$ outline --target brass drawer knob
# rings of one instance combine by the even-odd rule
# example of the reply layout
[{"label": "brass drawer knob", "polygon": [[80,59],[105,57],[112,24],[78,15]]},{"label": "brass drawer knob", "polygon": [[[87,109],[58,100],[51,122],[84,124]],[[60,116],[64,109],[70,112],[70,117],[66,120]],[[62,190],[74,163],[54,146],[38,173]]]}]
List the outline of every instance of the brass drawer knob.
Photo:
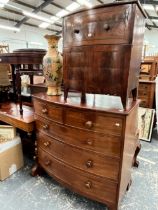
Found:
[{"label": "brass drawer knob", "polygon": [[85,184],[85,186],[87,189],[91,189],[92,187],[92,182],[91,181],[87,181]]},{"label": "brass drawer knob", "polygon": [[93,145],[93,141],[89,139],[88,138],[87,143],[90,147],[91,146]]},{"label": "brass drawer knob", "polygon": [[37,146],[37,141],[35,141],[35,146]]},{"label": "brass drawer knob", "polygon": [[50,160],[46,160],[45,163],[46,167],[47,166],[51,165],[51,161]]},{"label": "brass drawer knob", "polygon": [[47,147],[50,145],[50,142],[44,142],[44,146]]},{"label": "brass drawer knob", "polygon": [[93,166],[93,161],[92,160],[88,160],[86,163],[87,168],[92,168]]},{"label": "brass drawer knob", "polygon": [[85,127],[89,129],[93,127],[93,122],[92,121],[88,121],[85,123]]},{"label": "brass drawer knob", "polygon": [[48,111],[45,107],[44,109],[43,107],[42,112],[44,114],[48,113]]},{"label": "brass drawer knob", "polygon": [[47,130],[49,126],[46,124],[44,126],[43,124],[43,129],[46,130]]}]

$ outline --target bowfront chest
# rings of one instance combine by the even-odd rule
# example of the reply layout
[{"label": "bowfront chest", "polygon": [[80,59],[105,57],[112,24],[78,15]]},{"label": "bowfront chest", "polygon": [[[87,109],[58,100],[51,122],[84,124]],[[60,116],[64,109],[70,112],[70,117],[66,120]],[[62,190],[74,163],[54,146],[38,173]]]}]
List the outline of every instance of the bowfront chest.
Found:
[{"label": "bowfront chest", "polygon": [[127,188],[129,187],[131,179],[131,168],[134,154],[138,138],[137,131],[137,120],[138,102],[132,103],[128,102],[128,109],[123,112],[121,101],[114,99],[109,96],[87,94],[87,101],[84,105],[80,103],[80,97],[77,95],[69,96],[67,103],[65,103],[63,96],[52,97],[41,93],[33,95],[33,100],[35,112],[37,133],[37,164],[35,169],[41,167],[51,176],[64,185],[74,191],[89,198],[106,204],[111,210],[117,210],[119,204]]},{"label": "bowfront chest", "polygon": [[69,89],[82,92],[82,101],[85,102],[85,93],[92,93],[116,95],[121,97],[124,108],[126,108],[128,99],[131,94],[135,100],[137,96],[137,90],[142,53],[143,37],[144,37],[145,15],[137,1],[126,1],[124,2],[117,2],[94,8],[95,9],[81,11],[67,16],[64,19],[63,29],[64,49],[63,66],[65,91],[64,95],[66,101]]}]

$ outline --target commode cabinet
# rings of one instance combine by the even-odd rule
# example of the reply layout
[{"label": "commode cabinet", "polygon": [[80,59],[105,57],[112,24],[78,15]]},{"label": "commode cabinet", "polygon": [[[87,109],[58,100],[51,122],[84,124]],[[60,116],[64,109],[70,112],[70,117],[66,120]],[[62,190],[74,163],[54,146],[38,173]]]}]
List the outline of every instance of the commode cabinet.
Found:
[{"label": "commode cabinet", "polygon": [[82,93],[82,101],[85,102],[85,93],[92,93],[116,95],[121,97],[124,108],[126,109],[128,98],[133,96],[134,100],[137,98],[137,90],[142,53],[142,49],[144,33],[145,19],[145,15],[140,5],[137,1],[126,1],[124,2],[117,2],[97,7],[93,9],[80,11],[69,15],[64,18],[63,28],[64,50],[63,65],[65,94],[65,100],[67,99],[68,91],[73,90],[78,91]]},{"label": "commode cabinet", "polygon": [[[52,97],[42,93],[33,95],[33,100],[35,112],[37,135],[37,164],[33,172],[37,172],[37,169],[42,168],[51,176],[65,186],[78,193],[91,199],[104,203],[112,210],[117,210],[119,203],[131,182],[131,168],[138,138],[137,127],[137,120],[138,102],[133,103],[129,102],[128,108],[125,112],[116,100],[100,95],[87,94],[87,101],[84,105],[80,104],[80,97],[77,95],[69,96],[67,103],[65,103],[63,96]],[[112,103],[114,106],[110,107]]]}]

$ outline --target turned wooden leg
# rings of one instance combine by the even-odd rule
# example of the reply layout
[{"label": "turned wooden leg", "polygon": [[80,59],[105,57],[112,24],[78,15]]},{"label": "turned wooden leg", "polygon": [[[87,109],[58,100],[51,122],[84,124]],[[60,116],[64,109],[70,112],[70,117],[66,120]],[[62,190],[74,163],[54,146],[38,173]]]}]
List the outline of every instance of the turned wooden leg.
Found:
[{"label": "turned wooden leg", "polygon": [[141,146],[140,142],[138,142],[135,152],[133,159],[133,164],[131,164],[135,167],[138,167],[139,165],[139,160],[138,162],[137,157],[140,151],[141,147]]},{"label": "turned wooden leg", "polygon": [[39,164],[37,163],[32,167],[31,171],[31,175],[34,176],[41,175],[43,171],[43,170]]}]

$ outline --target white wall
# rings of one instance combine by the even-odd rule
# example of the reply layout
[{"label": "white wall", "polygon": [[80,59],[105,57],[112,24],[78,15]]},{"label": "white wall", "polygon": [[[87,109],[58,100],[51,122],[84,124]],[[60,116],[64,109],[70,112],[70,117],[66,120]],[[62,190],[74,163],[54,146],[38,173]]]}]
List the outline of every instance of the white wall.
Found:
[{"label": "white wall", "polygon": [[3,29],[0,29],[0,43],[4,43],[9,44],[9,48],[11,53],[14,49],[27,48],[38,48],[47,49],[47,42],[45,38],[44,37],[45,34],[54,34],[49,31],[43,29],[31,27],[29,26],[22,26],[21,31],[19,32],[15,32]]},{"label": "white wall", "polygon": [[[47,42],[45,38],[44,37],[45,34],[53,34],[53,32],[38,28],[36,28],[28,26],[22,26],[21,31],[19,32],[13,32],[8,30],[0,29],[0,43],[4,42],[9,44],[10,51],[11,53],[14,49],[27,48],[38,48],[47,49]],[[158,29],[154,29],[150,30],[146,29],[145,31],[144,42],[145,43],[147,44],[146,55],[158,55]],[[41,45],[35,44],[36,43],[38,43]],[[31,44],[33,41],[34,43],[34,44]],[[7,23],[5,24],[7,25],[9,24]],[[5,23],[5,22],[3,23],[4,25]]]},{"label": "white wall", "polygon": [[158,29],[154,29],[150,30],[146,29],[145,32],[144,42],[146,45],[146,55],[152,55],[150,56],[158,55]]}]

